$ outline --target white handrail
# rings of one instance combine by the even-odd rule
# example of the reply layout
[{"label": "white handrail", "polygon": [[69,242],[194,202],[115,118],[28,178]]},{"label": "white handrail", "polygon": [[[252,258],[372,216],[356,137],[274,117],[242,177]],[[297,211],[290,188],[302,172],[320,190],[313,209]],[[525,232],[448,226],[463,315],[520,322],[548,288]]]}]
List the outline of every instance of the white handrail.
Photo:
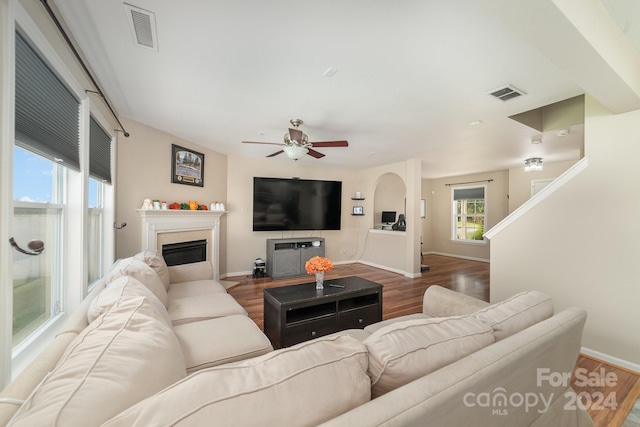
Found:
[{"label": "white handrail", "polygon": [[510,214],[484,234],[487,239],[491,239],[538,204],[588,167],[588,161],[589,157],[586,156],[581,159],[548,185],[516,209]]}]

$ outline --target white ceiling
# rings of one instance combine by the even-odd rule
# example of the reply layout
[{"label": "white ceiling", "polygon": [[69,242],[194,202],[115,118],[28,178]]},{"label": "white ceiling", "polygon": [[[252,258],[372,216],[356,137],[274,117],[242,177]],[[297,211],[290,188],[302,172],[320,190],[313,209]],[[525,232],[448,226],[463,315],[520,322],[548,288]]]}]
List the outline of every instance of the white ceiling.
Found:
[{"label": "white ceiling", "polygon": [[[422,158],[423,178],[434,178],[518,167],[527,157],[541,157],[548,162],[578,159],[583,138],[583,126],[572,127],[569,136],[560,139],[554,132],[544,133],[542,145],[530,144],[540,133],[507,117],[588,92],[588,79],[557,59],[552,50],[559,43],[542,44],[554,34],[574,36],[577,32],[567,23],[559,19],[538,20],[528,31],[529,8],[556,17],[553,0],[440,0],[349,0],[284,0],[262,1],[238,0],[131,0],[130,4],[156,14],[158,51],[134,46],[122,1],[54,0],[56,5],[118,114],[222,153],[244,157],[263,157],[279,149],[268,145],[241,144],[242,140],[280,142],[292,119],[300,118],[310,141],[349,140],[349,148],[318,148],[326,157],[317,159],[307,156],[299,162],[337,167],[366,168],[412,158]],[[637,6],[634,20],[628,14],[636,0],[605,0],[628,37],[637,37]],[[527,95],[505,102],[490,97],[487,92],[507,84],[520,88]],[[566,53],[571,57],[585,47],[571,45]],[[292,162],[283,154],[264,162]],[[323,75],[329,67],[338,70],[332,78]],[[592,64],[579,64],[585,70]]]}]

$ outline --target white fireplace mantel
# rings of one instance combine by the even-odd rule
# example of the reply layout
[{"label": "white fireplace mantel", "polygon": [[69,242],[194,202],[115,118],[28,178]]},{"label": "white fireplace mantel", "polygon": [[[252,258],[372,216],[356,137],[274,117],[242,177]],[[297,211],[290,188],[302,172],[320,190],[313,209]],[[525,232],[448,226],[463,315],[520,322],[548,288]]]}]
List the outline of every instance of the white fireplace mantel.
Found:
[{"label": "white fireplace mantel", "polygon": [[141,241],[143,250],[158,250],[158,234],[204,230],[210,232],[211,238],[209,242],[209,251],[210,259],[213,265],[214,276],[214,280],[219,280],[219,244],[220,218],[226,213],[223,211],[214,211],[182,210],[136,209],[142,220],[142,236]]}]

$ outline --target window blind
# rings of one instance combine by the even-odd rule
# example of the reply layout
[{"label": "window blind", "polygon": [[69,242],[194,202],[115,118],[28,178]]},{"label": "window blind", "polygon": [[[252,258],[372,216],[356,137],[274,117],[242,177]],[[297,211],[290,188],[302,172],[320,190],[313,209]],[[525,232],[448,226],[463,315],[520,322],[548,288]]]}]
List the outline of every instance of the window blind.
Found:
[{"label": "window blind", "polygon": [[111,137],[98,123],[92,115],[90,118],[90,155],[89,175],[93,178],[111,184]]},{"label": "window blind", "polygon": [[485,197],[484,193],[485,187],[477,187],[475,188],[454,189],[454,194],[453,196],[454,200],[471,200],[484,199]]},{"label": "window blind", "polygon": [[79,101],[52,70],[20,32],[16,32],[16,67],[15,118],[16,145],[76,170],[80,170],[79,157]]}]

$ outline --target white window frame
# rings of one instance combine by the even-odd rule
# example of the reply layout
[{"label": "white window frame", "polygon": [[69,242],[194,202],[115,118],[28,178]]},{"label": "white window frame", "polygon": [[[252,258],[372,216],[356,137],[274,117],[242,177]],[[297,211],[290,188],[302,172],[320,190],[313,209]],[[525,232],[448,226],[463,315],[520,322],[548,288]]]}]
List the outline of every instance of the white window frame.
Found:
[{"label": "white window frame", "polygon": [[[78,266],[77,259],[82,259],[83,241],[85,233],[83,227],[69,227],[68,224],[86,224],[82,214],[75,209],[70,209],[70,205],[78,206],[79,201],[86,197],[86,189],[81,190],[82,175],[86,175],[62,167],[64,177],[61,184],[67,197],[62,204],[63,215],[61,229],[61,245],[57,259],[60,270],[57,278],[60,282],[58,313],[46,322],[26,339],[14,347],[10,354],[11,371],[20,371],[32,357],[46,346],[66,318],[68,309],[74,310],[80,303],[84,294],[83,290],[75,286],[78,276],[82,276],[86,267]],[[9,29],[10,35],[7,40],[10,44],[9,50],[11,58],[9,68],[2,70],[10,76],[11,85],[7,85],[12,104],[15,100],[15,33],[18,26],[42,56],[80,101],[80,137],[83,142],[83,127],[88,128],[88,124],[83,125],[85,115],[88,122],[88,96],[47,39],[25,10],[15,1],[10,1],[15,13]],[[11,141],[15,142],[15,131],[11,125]],[[81,168],[83,164],[83,150],[80,146]],[[3,372],[7,370],[7,361],[3,359]],[[11,117],[15,117],[12,106]],[[13,161],[10,170],[13,175]],[[11,328],[11,319],[7,325]],[[7,329],[0,332],[7,333]]]},{"label": "white window frame", "polygon": [[[455,191],[468,189],[483,188],[484,194],[484,214],[481,215],[484,219],[484,229],[485,233],[487,230],[488,194],[488,185],[475,185],[473,186],[463,186],[451,187],[451,242],[457,243],[475,245],[487,245],[486,237],[481,240],[461,239],[457,237],[458,228],[457,223],[458,214],[457,211],[457,202],[454,198]],[[461,214],[461,216],[470,216],[465,214]],[[473,215],[480,216],[480,215],[475,214]]]},{"label": "white window frame", "polygon": [[[105,183],[99,181],[92,178],[88,178],[97,183],[96,202],[97,206],[88,206],[88,217],[89,219],[88,224],[87,237],[90,238],[92,233],[91,224],[95,222],[90,218],[97,217],[97,222],[100,226],[97,237],[98,245],[98,258],[99,262],[98,269],[98,277],[102,276],[104,272],[104,267],[102,261],[104,258],[104,242],[105,238],[104,221],[104,192]],[[96,283],[89,277],[90,271],[90,265],[88,265],[88,290],[91,290]]]},{"label": "white window frame", "polygon": [[[0,1],[0,17],[3,21],[0,26],[2,47],[0,64],[3,88],[0,108],[2,136],[0,147],[1,154],[0,205],[0,239],[6,243],[11,235],[11,231],[14,205],[13,200],[13,150],[15,138],[14,120],[15,84],[15,31],[19,27],[62,80],[80,101],[80,172],[67,170],[65,186],[68,198],[63,209],[62,231],[63,239],[62,248],[58,251],[61,270],[60,313],[40,328],[38,332],[12,350],[12,310],[13,278],[11,271],[13,260],[13,249],[7,244],[0,247],[0,390],[18,374],[51,342],[66,319],[80,304],[88,292],[88,278],[86,253],[88,234],[89,125],[90,113],[108,130],[113,129],[92,103],[83,87],[18,0]],[[102,210],[102,230],[104,234],[102,264],[103,272],[113,263],[115,249],[113,228],[115,197],[115,132],[109,131],[112,138],[112,185],[105,185],[103,197],[104,203]]]},{"label": "white window frame", "polygon": [[[59,221],[55,224],[53,232],[56,237],[53,242],[47,242],[46,248],[48,252],[52,253],[51,266],[51,281],[52,287],[50,292],[51,298],[51,316],[15,346],[12,351],[13,357],[18,357],[34,343],[38,340],[40,336],[48,330],[51,326],[57,322],[64,312],[65,293],[64,280],[64,272],[62,264],[62,259],[64,259],[63,238],[65,231],[65,203],[50,203],[18,202],[14,201],[14,211],[20,209],[54,210],[59,211],[60,215]],[[64,174],[62,170],[59,174]]]},{"label": "white window frame", "polygon": [[[90,209],[101,209],[102,236],[101,237],[101,276],[113,264],[115,256],[115,235],[114,231],[115,217],[115,209],[116,163],[116,135],[113,129],[94,103],[90,100],[90,114],[111,137],[111,184],[103,183],[99,183],[99,188],[98,201],[101,208],[87,208],[87,222]],[[87,153],[86,173],[88,174],[88,158],[89,136],[87,131],[86,149]],[[97,282],[89,283],[85,287],[87,293],[91,291]],[[87,114],[86,119],[87,129],[89,126],[89,114]],[[86,207],[88,207],[88,190]],[[87,184],[89,178],[87,174]]]},{"label": "white window frame", "polygon": [[64,270],[62,262],[65,257],[64,253],[63,238],[66,226],[65,221],[66,204],[67,174],[66,168],[48,160],[51,164],[53,173],[52,182],[52,201],[45,203],[39,202],[13,201],[13,208],[14,212],[20,209],[28,209],[45,211],[49,210],[58,211],[60,216],[53,229],[54,242],[46,242],[47,253],[51,253],[51,288],[50,292],[51,300],[51,316],[13,348],[13,357],[20,355],[34,343],[51,325],[55,324],[64,311],[65,303]]}]

